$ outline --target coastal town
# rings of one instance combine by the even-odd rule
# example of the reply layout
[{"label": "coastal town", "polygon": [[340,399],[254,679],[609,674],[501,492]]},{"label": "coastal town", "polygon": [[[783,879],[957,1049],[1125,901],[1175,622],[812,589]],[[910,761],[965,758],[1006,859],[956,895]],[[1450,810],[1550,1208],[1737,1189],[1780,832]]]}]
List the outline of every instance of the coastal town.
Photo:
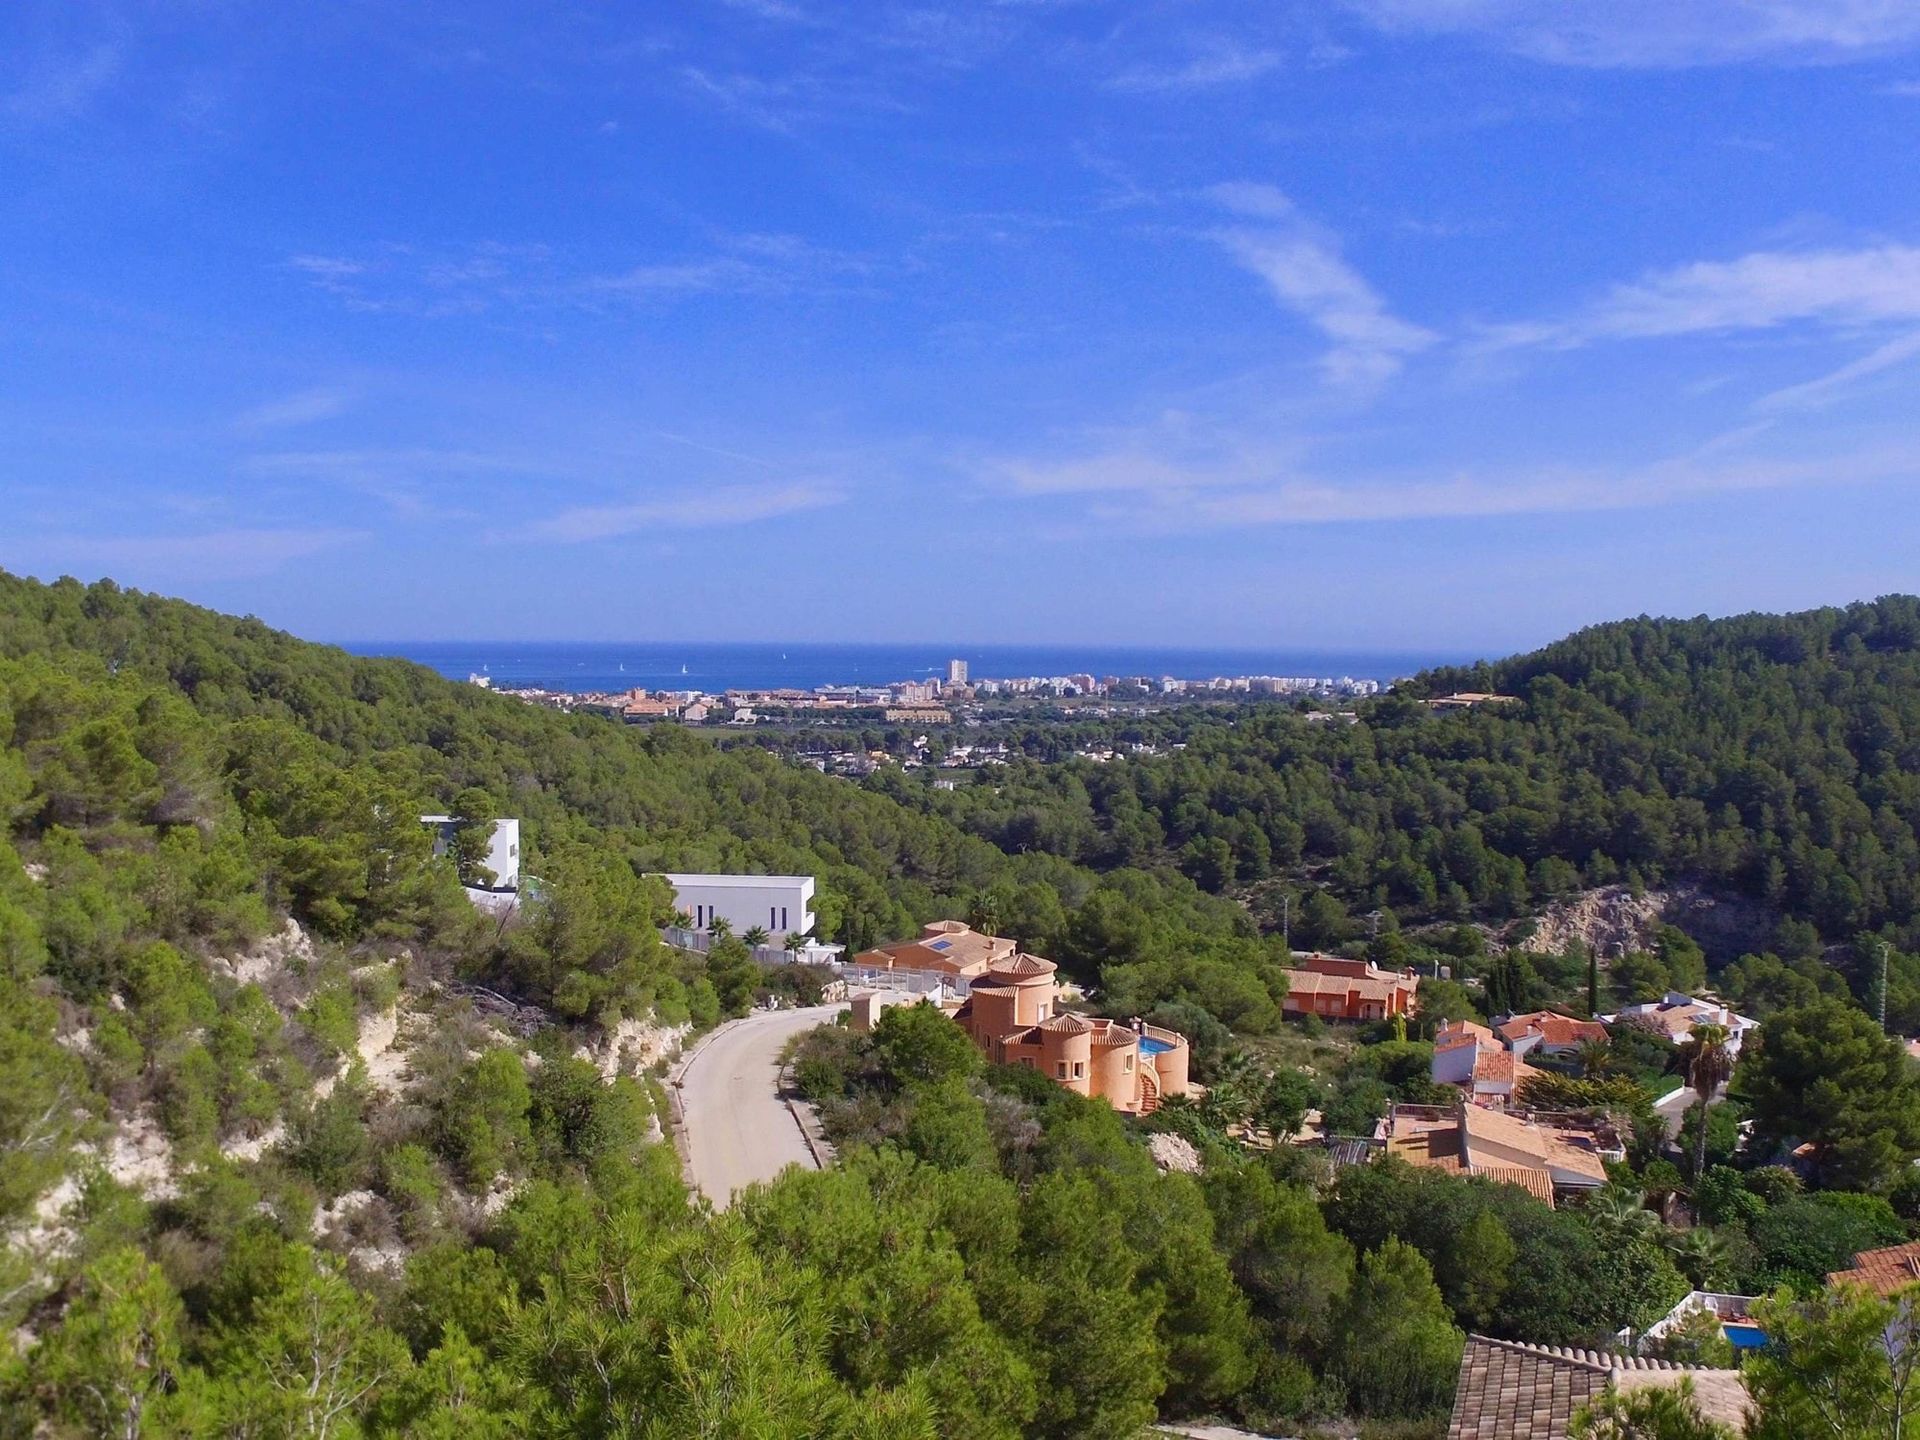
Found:
[{"label": "coastal town", "polygon": [[673,722],[685,725],[749,727],[759,724],[880,723],[947,726],[1049,706],[1064,706],[1075,714],[1104,717],[1123,712],[1136,714],[1183,703],[1262,700],[1343,702],[1381,694],[1383,683],[1373,678],[1243,675],[1191,678],[1083,673],[1008,678],[973,678],[967,660],[951,659],[943,675],[874,685],[828,684],[809,689],[733,687],[714,692],[693,688],[582,690],[500,685],[487,673],[470,673],[469,683],[531,703],[565,711],[600,714],[629,723]]}]

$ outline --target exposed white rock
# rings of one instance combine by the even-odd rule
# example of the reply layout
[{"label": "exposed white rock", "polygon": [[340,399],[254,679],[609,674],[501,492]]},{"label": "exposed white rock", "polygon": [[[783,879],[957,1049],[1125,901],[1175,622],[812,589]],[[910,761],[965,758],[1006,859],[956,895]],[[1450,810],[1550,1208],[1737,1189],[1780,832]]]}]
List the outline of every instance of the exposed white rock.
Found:
[{"label": "exposed white rock", "polygon": [[179,1193],[171,1145],[152,1106],[144,1105],[126,1117],[107,1139],[101,1157],[107,1173],[115,1182],[134,1189],[149,1199],[171,1198]]},{"label": "exposed white rock", "polygon": [[224,975],[239,984],[257,983],[282,970],[294,961],[311,962],[315,954],[311,939],[295,919],[289,917],[281,930],[260,940],[248,951],[238,956],[213,958],[207,963],[214,973]]},{"label": "exposed white rock", "polygon": [[376,1201],[378,1197],[371,1190],[357,1189],[342,1193],[331,1201],[317,1207],[312,1226],[315,1236],[325,1237],[341,1227],[360,1209]]},{"label": "exposed white rock", "polygon": [[1148,1148],[1155,1163],[1162,1170],[1186,1174],[1199,1174],[1202,1168],[1200,1155],[1192,1143],[1179,1135],[1162,1132],[1150,1137]]},{"label": "exposed white rock", "polygon": [[409,1257],[409,1252],[403,1244],[396,1241],[383,1246],[360,1246],[348,1251],[348,1260],[361,1267],[393,1274],[403,1268]]},{"label": "exposed white rock", "polygon": [[255,1136],[239,1138],[223,1142],[220,1148],[226,1158],[243,1163],[256,1161],[286,1138],[286,1130],[283,1122],[277,1119],[272,1124]]},{"label": "exposed white rock", "polygon": [[[410,1071],[407,1051],[397,1044],[402,1020],[398,1006],[391,1010],[361,1019],[356,1050],[363,1067],[368,1088],[379,1094],[390,1097],[400,1095]],[[318,1100],[327,1098],[352,1064],[351,1059],[334,1073],[316,1082],[313,1093]]]},{"label": "exposed white rock", "polygon": [[393,1096],[400,1093],[410,1072],[407,1050],[398,1043],[402,1018],[398,1005],[389,1011],[364,1018],[360,1025],[358,1052],[366,1070],[369,1087],[380,1094]]},{"label": "exposed white rock", "polygon": [[664,1026],[653,1020],[626,1019],[604,1032],[596,1044],[576,1048],[576,1057],[596,1064],[605,1080],[610,1081],[620,1074],[633,1075],[643,1072],[658,1060],[675,1052],[691,1030],[691,1024]]}]

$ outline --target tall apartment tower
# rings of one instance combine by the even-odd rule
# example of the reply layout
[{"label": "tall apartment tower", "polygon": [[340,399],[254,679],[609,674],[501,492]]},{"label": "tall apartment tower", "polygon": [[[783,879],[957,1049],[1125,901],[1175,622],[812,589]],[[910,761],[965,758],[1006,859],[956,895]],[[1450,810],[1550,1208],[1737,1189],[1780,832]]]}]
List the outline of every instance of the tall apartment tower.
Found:
[{"label": "tall apartment tower", "polygon": [[955,658],[948,661],[946,683],[950,685],[964,685],[968,683],[969,677],[969,668],[967,660]]}]

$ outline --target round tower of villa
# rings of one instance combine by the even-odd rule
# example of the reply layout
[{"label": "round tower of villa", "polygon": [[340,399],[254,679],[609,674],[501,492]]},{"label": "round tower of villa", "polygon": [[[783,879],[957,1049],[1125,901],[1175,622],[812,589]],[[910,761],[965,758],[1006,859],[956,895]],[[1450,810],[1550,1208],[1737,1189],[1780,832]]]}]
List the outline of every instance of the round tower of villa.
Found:
[{"label": "round tower of villa", "polygon": [[1037,1027],[1041,1044],[1042,1071],[1050,1078],[1084,1095],[1092,1093],[1091,1069],[1093,1025],[1082,1017],[1069,1014],[1046,1021]]},{"label": "round tower of villa", "polygon": [[[1056,987],[1054,978],[1057,967],[1050,961],[1020,952],[990,963],[984,985],[993,990],[1004,989],[1011,991],[1012,1014],[1007,1016],[1003,1031],[1036,1025],[1052,1018]],[[976,981],[976,996],[981,985]]]},{"label": "round tower of villa", "polygon": [[1155,1068],[1162,1094],[1169,1096],[1183,1095],[1188,1091],[1190,1048],[1184,1038],[1169,1032],[1162,1032],[1178,1042],[1170,1048],[1142,1057],[1143,1063],[1151,1063]]},{"label": "round tower of villa", "polygon": [[1106,1098],[1117,1108],[1131,1110],[1136,1104],[1139,1084],[1136,1069],[1139,1062],[1137,1037],[1123,1026],[1107,1025],[1094,1035],[1091,1050],[1092,1093]]}]

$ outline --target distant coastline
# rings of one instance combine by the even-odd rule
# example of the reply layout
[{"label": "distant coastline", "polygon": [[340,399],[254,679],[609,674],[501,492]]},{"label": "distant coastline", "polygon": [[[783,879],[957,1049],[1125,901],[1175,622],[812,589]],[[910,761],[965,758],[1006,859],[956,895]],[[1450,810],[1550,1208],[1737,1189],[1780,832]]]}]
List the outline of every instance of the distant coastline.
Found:
[{"label": "distant coastline", "polygon": [[407,658],[454,680],[485,673],[501,687],[532,687],[577,693],[628,689],[709,691],[781,687],[810,690],[824,685],[881,684],[943,675],[948,659],[966,659],[975,677],[1015,678],[1080,672],[1205,680],[1216,676],[1263,675],[1349,677],[1387,683],[1437,665],[1468,663],[1477,657],[1463,653],[1293,649],[976,645],[897,645],[460,642],[346,642],[350,654]]}]

